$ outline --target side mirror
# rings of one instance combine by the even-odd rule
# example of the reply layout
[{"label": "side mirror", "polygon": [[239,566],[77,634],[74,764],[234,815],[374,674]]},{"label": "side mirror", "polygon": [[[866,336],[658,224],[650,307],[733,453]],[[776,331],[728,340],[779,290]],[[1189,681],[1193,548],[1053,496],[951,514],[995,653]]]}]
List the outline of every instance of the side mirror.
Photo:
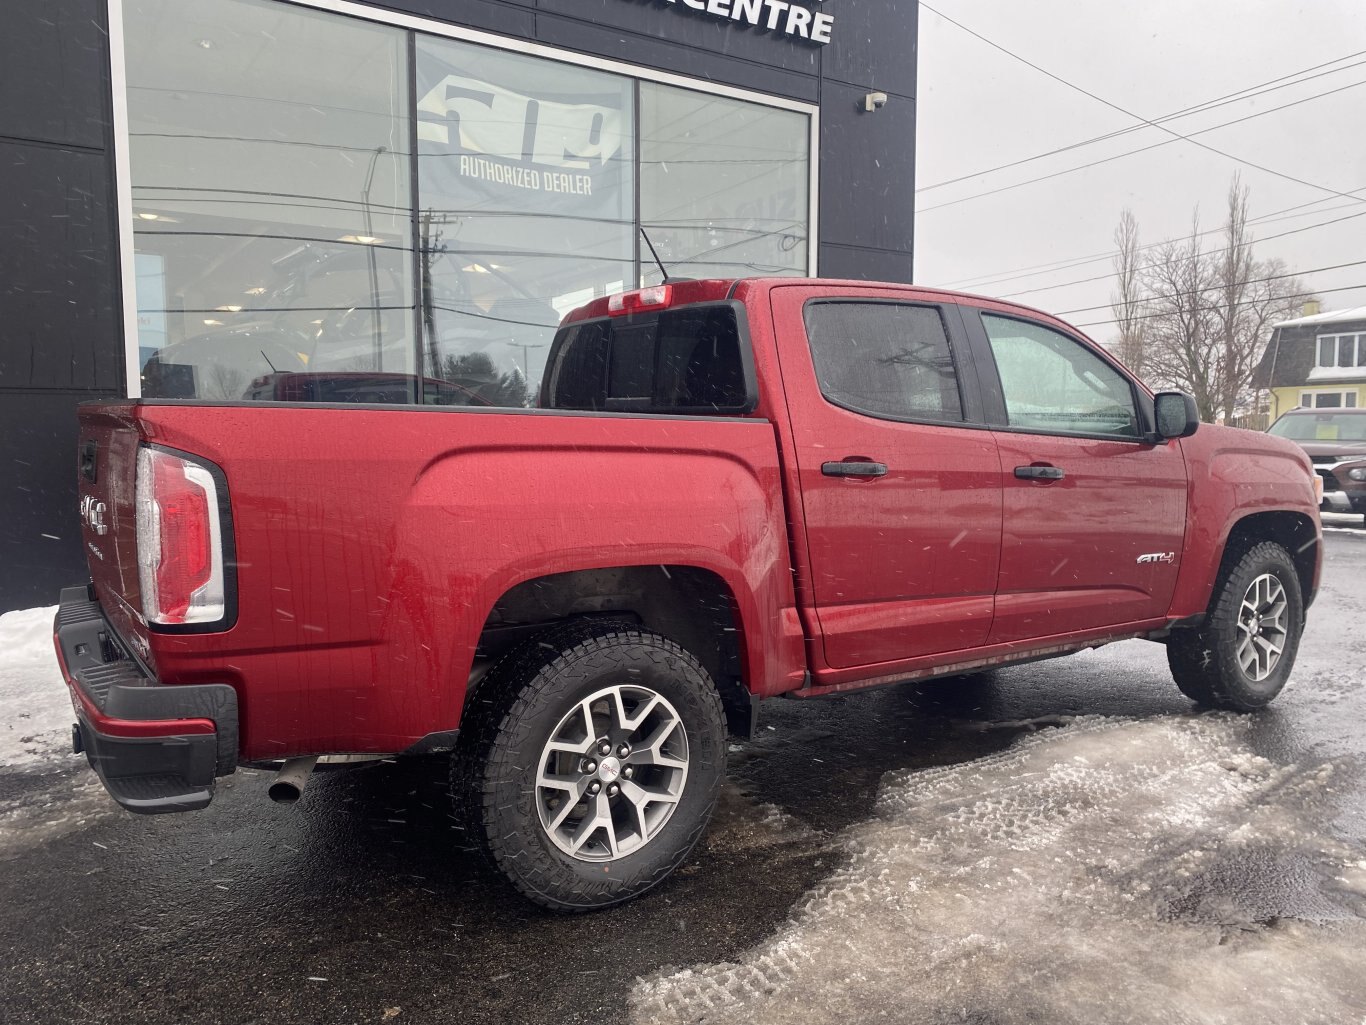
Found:
[{"label": "side mirror", "polygon": [[1183,392],[1160,392],[1155,397],[1155,423],[1157,436],[1161,439],[1166,440],[1189,437],[1195,433],[1200,424],[1198,408],[1193,397]]}]

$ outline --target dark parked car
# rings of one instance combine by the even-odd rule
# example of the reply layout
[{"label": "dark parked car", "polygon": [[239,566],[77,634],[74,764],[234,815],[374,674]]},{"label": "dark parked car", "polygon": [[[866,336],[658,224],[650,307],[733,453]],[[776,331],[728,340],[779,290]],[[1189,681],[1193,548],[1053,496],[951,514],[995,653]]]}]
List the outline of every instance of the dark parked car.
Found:
[{"label": "dark parked car", "polygon": [[1299,408],[1287,412],[1268,429],[1270,433],[1299,443],[1310,457],[1325,486],[1321,510],[1342,513],[1359,513],[1366,517],[1366,409],[1319,409]]}]

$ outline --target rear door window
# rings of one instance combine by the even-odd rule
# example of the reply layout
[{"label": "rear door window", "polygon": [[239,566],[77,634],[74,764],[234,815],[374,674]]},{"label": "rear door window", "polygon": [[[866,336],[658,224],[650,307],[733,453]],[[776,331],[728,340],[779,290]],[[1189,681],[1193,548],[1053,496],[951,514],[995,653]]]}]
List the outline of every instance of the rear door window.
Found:
[{"label": "rear door window", "polygon": [[820,301],[806,305],[805,322],[821,393],[834,404],[875,417],[898,420],[963,422],[964,414],[958,376],[941,311],[938,307],[883,301]]}]

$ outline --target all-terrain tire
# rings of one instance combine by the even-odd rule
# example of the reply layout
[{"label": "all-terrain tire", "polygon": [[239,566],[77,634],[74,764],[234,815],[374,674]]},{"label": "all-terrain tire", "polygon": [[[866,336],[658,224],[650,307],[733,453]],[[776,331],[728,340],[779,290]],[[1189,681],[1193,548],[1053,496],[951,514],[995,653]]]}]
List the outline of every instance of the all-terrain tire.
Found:
[{"label": "all-terrain tire", "polygon": [[[1293,668],[1304,623],[1304,607],[1299,577],[1290,554],[1279,544],[1262,541],[1222,567],[1206,619],[1199,628],[1173,631],[1167,643],[1168,664],[1179,690],[1201,706],[1248,713],[1265,707],[1282,691]],[[1269,575],[1278,582],[1284,596],[1284,640],[1277,660],[1263,680],[1244,668],[1238,649],[1247,636],[1239,627],[1253,613],[1245,602],[1253,583]]]},{"label": "all-terrain tire", "polygon": [[[553,628],[503,658],[480,683],[467,708],[452,765],[452,793],[458,817],[489,863],[529,899],[553,911],[574,913],[604,908],[639,896],[666,879],[690,853],[703,834],[714,809],[724,776],[726,753],[725,719],[718,691],[700,661],[673,641],[625,622],[596,620],[567,623]],[[686,736],[688,766],[680,797],[662,826],[639,848],[609,860],[581,861],[554,843],[542,820],[536,783],[548,743],[567,716],[590,697],[616,685],[642,686],[662,696],[677,713]]]}]

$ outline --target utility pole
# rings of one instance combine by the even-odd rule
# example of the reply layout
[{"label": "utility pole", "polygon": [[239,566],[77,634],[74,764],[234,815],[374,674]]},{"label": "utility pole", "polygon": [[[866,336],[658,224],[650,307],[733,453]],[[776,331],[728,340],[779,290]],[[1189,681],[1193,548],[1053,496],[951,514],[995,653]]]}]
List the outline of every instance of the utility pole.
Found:
[{"label": "utility pole", "polygon": [[361,194],[366,236],[364,243],[367,248],[367,259],[371,292],[372,321],[373,325],[373,346],[376,371],[383,371],[383,346],[381,313],[379,307],[378,280],[377,263],[375,249],[376,241],[373,235],[370,194],[379,159],[388,149],[382,145],[376,148],[370,160],[367,174]]},{"label": "utility pole", "polygon": [[538,344],[514,342],[513,346],[522,349],[523,357],[523,375],[529,386],[530,383],[529,366],[529,350],[533,348],[540,348],[547,347],[543,344]]}]

